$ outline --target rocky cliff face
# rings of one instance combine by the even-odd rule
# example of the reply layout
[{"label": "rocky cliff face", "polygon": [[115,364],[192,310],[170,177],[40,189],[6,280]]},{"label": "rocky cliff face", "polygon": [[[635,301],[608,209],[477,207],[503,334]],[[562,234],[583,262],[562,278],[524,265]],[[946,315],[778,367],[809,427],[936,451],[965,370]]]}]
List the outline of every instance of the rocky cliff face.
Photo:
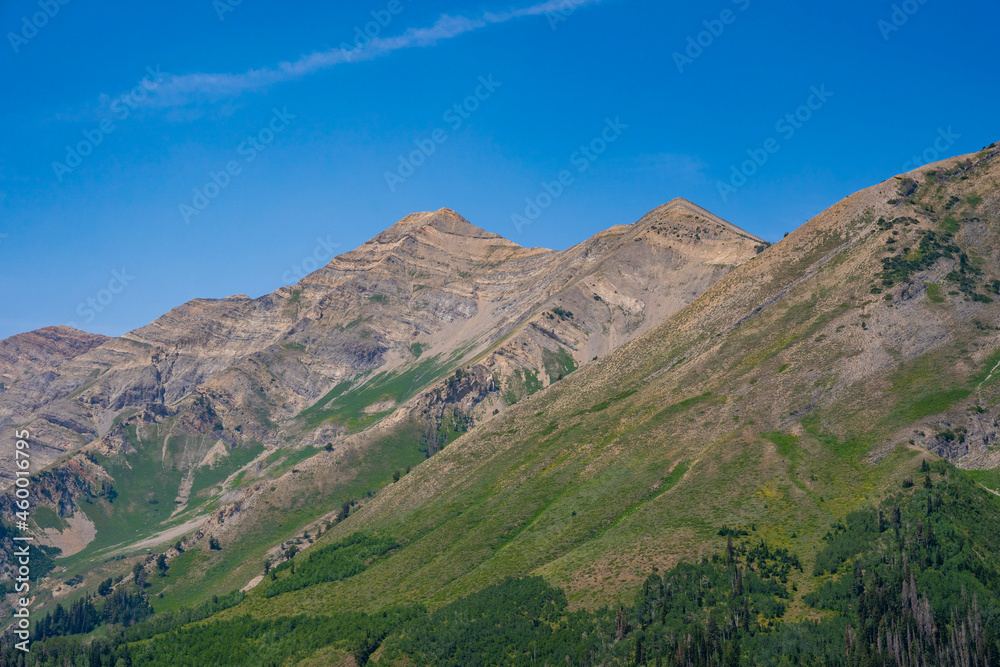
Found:
[{"label": "rocky cliff face", "polygon": [[54,326],[27,333],[15,335],[0,342],[0,378],[6,390],[11,388],[25,378],[45,370],[58,367],[63,363],[89,351],[108,340],[105,336],[90,334],[62,326]]},{"label": "rocky cliff face", "polygon": [[62,381],[64,376],[57,372],[58,368],[108,341],[108,337],[81,332],[61,325],[13,336],[0,342],[0,426],[23,422],[33,411],[66,395],[72,390],[73,384]]}]

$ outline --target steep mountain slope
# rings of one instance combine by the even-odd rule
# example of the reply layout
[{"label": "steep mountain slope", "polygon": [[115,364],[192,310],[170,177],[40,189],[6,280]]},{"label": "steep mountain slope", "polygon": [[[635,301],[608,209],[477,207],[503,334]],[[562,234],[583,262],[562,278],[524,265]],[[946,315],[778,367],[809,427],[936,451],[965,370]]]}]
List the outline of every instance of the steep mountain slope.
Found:
[{"label": "steep mountain slope", "polygon": [[[100,576],[105,558],[184,538],[170,555],[199,561],[188,581],[168,591],[177,602],[249,581],[266,552],[345,501],[379,488],[397,471],[421,462],[459,435],[653,327],[689,303],[736,266],[753,258],[767,244],[684,200],[674,200],[632,225],[615,227],[563,252],[524,248],[478,228],[448,209],[411,215],[357,249],[340,256],[296,285],[256,299],[243,296],[190,302],[122,338],[104,340],[49,372],[52,400],[5,412],[4,423],[28,427],[39,452],[34,465],[53,464],[35,476],[34,489],[55,514],[37,513],[36,522],[50,543],[65,550],[60,576]],[[21,383],[0,393],[0,406],[26,406]],[[227,547],[223,552],[191,550],[211,536]],[[279,498],[268,489],[289,489]]]},{"label": "steep mountain slope", "polygon": [[852,195],[724,278],[660,326],[467,435],[384,490],[327,533],[319,543],[326,545],[357,531],[392,537],[402,548],[357,576],[271,597],[255,595],[231,612],[271,616],[295,611],[326,612],[347,607],[375,610],[408,601],[438,606],[512,575],[537,574],[566,589],[574,604],[597,605],[631,593],[650,571],[717,549],[720,526],[740,527],[812,562],[831,523],[898,487],[930,449],[979,472],[979,478],[996,490],[1000,307],[993,298],[1000,294],[1000,150],[995,145],[978,154],[936,164]]}]

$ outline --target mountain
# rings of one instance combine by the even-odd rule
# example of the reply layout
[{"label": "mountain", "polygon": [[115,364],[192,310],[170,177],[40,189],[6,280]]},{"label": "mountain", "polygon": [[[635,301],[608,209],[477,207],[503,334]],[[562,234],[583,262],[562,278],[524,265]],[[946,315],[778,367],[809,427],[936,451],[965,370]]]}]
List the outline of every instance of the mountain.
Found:
[{"label": "mountain", "polygon": [[[525,248],[475,227],[449,209],[411,215],[355,250],[340,256],[296,285],[253,300],[242,295],[219,300],[195,300],[171,311],[151,324],[116,339],[99,338],[58,328],[13,337],[1,343],[7,351],[0,359],[23,357],[31,366],[19,370],[41,376],[26,384],[4,367],[6,381],[0,396],[0,425],[27,425],[49,444],[65,440],[77,446],[105,436],[125,411],[149,408],[170,411],[192,397],[213,396],[212,411],[225,427],[228,418],[249,427],[250,416],[263,411],[276,425],[290,423],[335,387],[378,373],[396,373],[422,356],[442,365],[488,353],[494,355],[487,365],[540,373],[543,386],[549,382],[538,357],[542,349],[562,353],[562,363],[582,364],[637,335],[697,296],[728,269],[749,259],[764,242],[691,205],[672,201],[633,225],[614,228],[564,252]],[[254,426],[252,436],[267,445],[285,445],[283,430]],[[69,350],[57,359],[51,350],[36,353],[23,347],[34,340],[57,340]],[[576,307],[576,317],[544,318],[544,307]],[[525,358],[504,363],[497,343],[504,339],[505,351]],[[222,430],[229,443],[252,437]],[[563,328],[569,340],[559,340]]]},{"label": "mountain", "polygon": [[[567,590],[570,601],[587,605],[614,601],[639,586],[650,570],[707,553],[721,526],[757,527],[757,534],[808,559],[815,556],[830,525],[853,509],[882,497],[913,473],[912,463],[934,452],[963,467],[989,471],[1000,465],[997,437],[1000,346],[1000,197],[992,183],[1000,173],[999,150],[993,148],[883,182],[836,204],[782,241],[729,272],[694,301],[651,330],[461,438],[367,502],[325,538],[332,541],[356,531],[391,535],[405,546],[390,559],[345,582],[320,586],[306,599],[290,595],[256,602],[255,610],[277,615],[291,607],[319,612],[347,606],[374,609],[387,604],[419,600],[436,606],[508,576],[534,573]],[[981,473],[997,489],[997,473]],[[275,495],[291,492],[279,482]]]},{"label": "mountain", "polygon": [[[263,651],[278,664],[555,664],[938,664],[991,665],[1000,660],[1000,214],[1000,145],[928,166],[854,193],[771,247],[688,202],[676,201],[560,253],[520,247],[470,225],[449,210],[411,216],[277,296],[191,304],[120,340],[184,340],[210,320],[219,332],[185,348],[185,368],[219,367],[182,398],[128,414],[55,470],[59,479],[94,479],[59,511],[83,512],[97,525],[97,538],[49,578],[82,578],[47,601],[78,599],[108,577],[121,592],[149,573],[145,595],[160,614],[118,638],[86,649],[156,664],[240,663],[242,651]],[[259,351],[236,324],[294,310],[295,323]],[[223,369],[199,350],[232,349],[237,338],[249,352]],[[154,515],[183,485],[172,521]],[[162,578],[147,547],[164,554]],[[111,341],[71,361],[81,366]]]},{"label": "mountain", "polygon": [[[351,470],[318,480],[321,496],[305,483],[285,500],[307,497],[283,531],[264,532],[253,546],[261,553],[306,521],[328,512],[329,494],[365,493],[375,479],[388,479],[396,469],[415,465],[476,424],[485,423],[514,404],[647,331],[689,303],[736,266],[751,259],[768,244],[686,201],[675,200],[630,225],[617,226],[562,252],[521,246],[476,227],[450,209],[410,215],[358,248],[340,256],[294,285],[256,299],[241,295],[218,300],[196,299],[119,338],[94,337],[63,328],[25,334],[2,342],[13,358],[38,357],[44,366],[0,389],[0,426],[26,428],[31,432],[37,491],[54,514],[35,516],[49,543],[77,562],[147,545],[149,539],[175,539],[196,530],[194,542],[237,508],[246,513],[261,490],[286,473],[300,480],[318,457],[350,462]],[[58,340],[64,353],[28,351],[26,341]],[[14,460],[0,463],[0,475],[12,479]],[[236,564],[226,570],[226,584],[243,575]]]}]

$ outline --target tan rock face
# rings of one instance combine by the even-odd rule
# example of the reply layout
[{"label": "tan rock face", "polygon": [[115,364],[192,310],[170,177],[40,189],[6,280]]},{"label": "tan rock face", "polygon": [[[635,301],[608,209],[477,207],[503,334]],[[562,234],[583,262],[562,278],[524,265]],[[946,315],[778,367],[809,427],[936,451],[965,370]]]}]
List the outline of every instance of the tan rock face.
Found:
[{"label": "tan rock face", "polygon": [[107,337],[87,333],[63,326],[55,326],[13,336],[0,342],[0,423],[15,423],[43,405],[59,398],[68,393],[69,387],[55,380],[55,369],[90,351],[108,341]]},{"label": "tan rock face", "polygon": [[13,336],[0,342],[0,377],[7,388],[11,387],[25,376],[47,369],[57,367],[64,362],[87,352],[109,339],[104,336],[87,333],[63,326],[53,326],[26,333]]}]

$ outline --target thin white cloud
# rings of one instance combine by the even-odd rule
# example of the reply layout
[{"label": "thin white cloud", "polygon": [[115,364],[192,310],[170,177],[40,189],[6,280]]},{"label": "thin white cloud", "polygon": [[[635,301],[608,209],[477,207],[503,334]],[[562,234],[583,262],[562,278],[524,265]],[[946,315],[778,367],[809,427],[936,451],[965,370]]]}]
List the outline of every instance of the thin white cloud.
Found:
[{"label": "thin white cloud", "polygon": [[430,46],[490,26],[525,17],[543,15],[552,12],[569,12],[586,5],[597,4],[605,0],[548,0],[538,4],[497,13],[487,12],[477,17],[442,15],[431,27],[411,28],[395,37],[376,37],[363,46],[340,47],[304,55],[296,60],[250,70],[240,73],[192,73],[180,75],[167,75],[145,103],[148,107],[174,108],[205,101],[213,101],[246,93],[265,89],[276,84],[300,79],[316,72],[345,64],[366,61],[385,56],[401,50]]}]

